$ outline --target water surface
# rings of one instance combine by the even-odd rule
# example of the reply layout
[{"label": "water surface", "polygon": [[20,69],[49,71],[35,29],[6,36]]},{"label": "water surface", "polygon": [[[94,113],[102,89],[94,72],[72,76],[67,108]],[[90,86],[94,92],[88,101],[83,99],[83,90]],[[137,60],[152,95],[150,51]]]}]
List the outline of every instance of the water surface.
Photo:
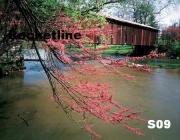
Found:
[{"label": "water surface", "polygon": [[[68,119],[64,112],[59,108],[55,102],[49,99],[52,95],[51,88],[41,66],[40,66],[39,62],[31,63],[33,62],[26,62],[27,70],[23,72],[16,73],[10,76],[0,79],[0,102],[2,103],[0,106],[0,116],[11,116],[11,119],[0,119],[0,139],[3,140],[87,140],[89,138],[85,131]],[[147,128],[147,123],[142,123],[134,125],[134,126],[142,128],[142,132],[146,134],[146,137],[140,137],[119,125],[110,125],[98,120],[94,119],[94,123],[93,130],[97,131],[105,140],[144,140],[148,139],[161,140],[179,140],[180,136],[180,118],[179,120],[180,112],[180,69],[156,69],[151,73],[141,72],[134,69],[123,68],[122,71],[136,76],[136,79],[125,81],[116,75],[105,76],[100,80],[114,85],[114,89],[115,95],[114,99],[122,105],[129,107],[132,106],[140,106],[140,109],[148,111],[141,116],[144,118],[154,120],[171,120],[171,129],[155,129],[151,130]],[[19,114],[28,122],[28,126],[23,120],[16,115]]]}]

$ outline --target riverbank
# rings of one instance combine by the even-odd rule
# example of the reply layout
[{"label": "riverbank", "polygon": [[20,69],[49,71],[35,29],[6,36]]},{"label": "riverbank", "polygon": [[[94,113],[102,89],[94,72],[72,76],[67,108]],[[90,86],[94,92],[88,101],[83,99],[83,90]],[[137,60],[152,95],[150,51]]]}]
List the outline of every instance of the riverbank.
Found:
[{"label": "riverbank", "polygon": [[0,77],[2,77],[6,75],[8,75],[16,71],[20,71],[26,69],[25,65],[24,64],[24,56],[22,52],[22,49],[20,45],[19,45],[12,47],[9,51],[3,54],[0,58]]},{"label": "riverbank", "polygon": [[[133,54],[133,48],[134,50],[133,46],[125,45],[109,45],[110,47],[109,49],[101,50],[102,51],[97,51],[97,54],[101,54],[112,55],[122,55],[126,56],[131,54],[132,52]],[[99,45],[94,46],[96,45],[89,45],[87,48],[90,50],[94,50],[103,47],[103,45],[101,44]],[[75,52],[82,52],[82,51],[81,49],[77,47],[75,48],[69,47],[68,49]]]},{"label": "riverbank", "polygon": [[180,60],[178,59],[161,58],[152,58],[150,59],[145,59],[138,62],[140,64],[144,64],[142,65],[147,64],[151,67],[149,68],[167,68],[165,69],[170,68],[176,69],[174,68],[180,68]]}]

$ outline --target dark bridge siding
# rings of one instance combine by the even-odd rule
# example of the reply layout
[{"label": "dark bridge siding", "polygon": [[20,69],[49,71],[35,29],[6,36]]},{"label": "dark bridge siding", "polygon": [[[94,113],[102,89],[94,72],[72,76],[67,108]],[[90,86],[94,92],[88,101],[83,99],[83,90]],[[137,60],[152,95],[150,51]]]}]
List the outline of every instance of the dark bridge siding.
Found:
[{"label": "dark bridge siding", "polygon": [[[109,23],[107,27],[105,27],[105,30],[112,29],[114,33],[113,34],[113,38],[108,40],[108,44],[125,44],[125,43],[130,45],[147,46],[153,46],[155,43],[157,38],[158,32],[158,30],[148,29],[149,28],[140,27],[133,25],[121,23]],[[119,31],[118,28],[121,28]]]},{"label": "dark bridge siding", "polygon": [[[136,23],[132,22],[127,22],[119,20],[111,19],[112,18],[107,18],[108,22],[109,22],[107,26],[106,25],[105,30],[113,30],[113,38],[112,38],[108,40],[108,44],[125,44],[137,46],[153,46],[156,42],[158,35],[158,30],[149,26],[147,26],[139,24],[137,25]],[[95,38],[95,42],[98,43],[96,36]],[[118,28],[121,28],[119,31]]]}]

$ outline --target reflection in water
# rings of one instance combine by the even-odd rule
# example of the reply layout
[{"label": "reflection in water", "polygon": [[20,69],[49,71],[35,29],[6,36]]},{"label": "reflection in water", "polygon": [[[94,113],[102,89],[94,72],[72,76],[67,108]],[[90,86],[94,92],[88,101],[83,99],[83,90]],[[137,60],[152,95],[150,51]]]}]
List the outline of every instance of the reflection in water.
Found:
[{"label": "reflection in water", "polygon": [[[69,120],[63,111],[59,108],[55,102],[49,99],[51,96],[52,92],[47,79],[39,63],[26,62],[27,71],[14,74],[14,75],[0,79],[0,102],[4,101],[4,104],[0,104],[0,116],[10,116],[25,113],[22,117],[27,120],[29,126],[27,126],[22,119],[15,117],[10,120],[5,120],[0,119],[0,139],[5,140],[47,140],[84,140],[89,139],[88,135],[78,126]],[[147,137],[140,137],[118,125],[109,125],[105,124],[101,121],[94,119],[95,124],[93,130],[97,131],[106,140],[142,140],[154,138],[154,140],[177,140],[180,136],[179,132],[180,128],[180,121],[179,117],[180,113],[180,73],[180,69],[156,69],[151,73],[143,73],[133,69],[123,68],[122,71],[135,75],[137,77],[130,81],[125,81],[114,75],[103,77],[100,81],[108,82],[114,85],[115,99],[117,101],[122,105],[127,106],[136,106],[148,112],[143,114],[143,118],[155,120],[170,120],[172,125],[170,129],[155,129],[151,130],[147,128],[147,123],[134,124],[135,127],[140,127]],[[37,112],[33,114],[36,110]]]}]

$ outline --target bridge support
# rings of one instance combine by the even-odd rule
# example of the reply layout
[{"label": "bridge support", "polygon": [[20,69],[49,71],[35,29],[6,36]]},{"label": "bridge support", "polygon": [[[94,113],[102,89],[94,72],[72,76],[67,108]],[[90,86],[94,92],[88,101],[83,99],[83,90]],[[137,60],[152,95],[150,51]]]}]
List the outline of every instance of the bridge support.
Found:
[{"label": "bridge support", "polygon": [[133,54],[133,55],[137,56],[148,55],[151,51],[156,49],[156,47],[154,46],[137,46],[139,45],[135,46],[135,48]]}]

